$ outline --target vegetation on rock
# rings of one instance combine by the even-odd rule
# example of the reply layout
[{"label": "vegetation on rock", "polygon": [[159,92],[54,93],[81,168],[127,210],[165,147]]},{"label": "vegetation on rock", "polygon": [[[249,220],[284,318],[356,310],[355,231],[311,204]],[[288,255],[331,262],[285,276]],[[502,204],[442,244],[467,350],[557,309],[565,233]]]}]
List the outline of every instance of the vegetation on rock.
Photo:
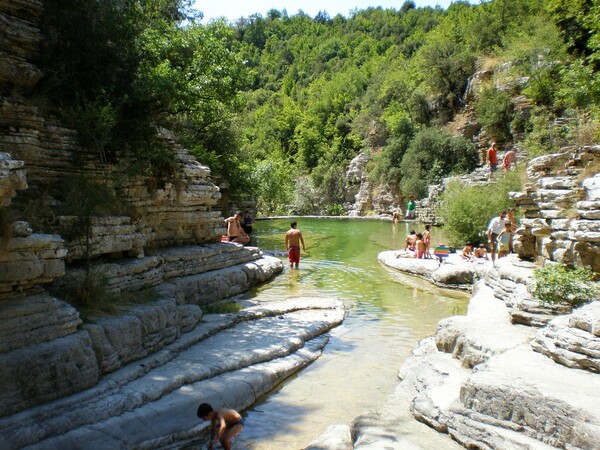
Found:
[{"label": "vegetation on rock", "polygon": [[[418,8],[409,0],[398,9],[370,8],[331,18],[325,11],[312,18],[301,12],[295,15],[273,9],[264,16],[256,14],[228,23],[217,20],[202,26],[189,0],[82,0],[75,5],[65,0],[46,0],[43,30],[47,37],[38,64],[46,75],[36,91],[69,124],[77,128],[83,145],[96,151],[100,162],[125,164],[132,172],[168,178],[174,169],[172,154],[158,136],[162,127],[169,129],[240,196],[257,198],[260,212],[270,214],[297,211],[316,213],[345,203],[345,170],[349,161],[362,152],[370,155],[369,180],[402,196],[424,194],[427,185],[447,175],[470,171],[477,161],[471,144],[446,134],[450,124],[465,108],[466,94],[473,95],[473,118],[490,137],[509,142],[515,132],[525,133],[524,147],[531,155],[552,151],[569,140],[598,138],[600,127],[600,77],[598,73],[600,37],[595,2],[556,0],[495,0],[478,4],[455,2],[448,8]],[[491,78],[472,93],[469,79],[478,71],[489,71]],[[512,106],[517,96],[533,106],[532,114],[524,115]],[[312,194],[309,202],[294,194],[296,190]],[[554,123],[558,116],[568,118],[567,122]]]},{"label": "vegetation on rock", "polygon": [[594,273],[590,268],[586,267],[569,268],[559,264],[549,264],[534,270],[534,278],[536,285],[534,293],[535,297],[539,299],[542,304],[568,304],[575,307],[597,299],[600,294],[600,289],[594,279]]},{"label": "vegetation on rock", "polygon": [[509,172],[506,176],[502,176],[497,183],[484,186],[466,186],[459,181],[453,181],[448,184],[442,198],[439,213],[445,225],[445,233],[449,240],[451,245],[459,247],[468,242],[475,244],[488,241],[485,234],[489,220],[494,217],[498,216],[501,210],[507,210],[511,207],[508,192],[517,191],[520,185],[519,172]]}]

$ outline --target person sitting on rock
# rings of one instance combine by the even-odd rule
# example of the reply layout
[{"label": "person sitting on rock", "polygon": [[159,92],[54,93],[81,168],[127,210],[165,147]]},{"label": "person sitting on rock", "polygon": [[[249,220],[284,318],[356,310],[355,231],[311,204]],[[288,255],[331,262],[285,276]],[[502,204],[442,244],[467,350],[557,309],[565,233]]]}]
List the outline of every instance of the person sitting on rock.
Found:
[{"label": "person sitting on rock", "polygon": [[409,235],[406,237],[404,250],[407,251],[412,251],[412,252],[416,251],[416,249],[417,235],[415,230],[411,230]]},{"label": "person sitting on rock", "polygon": [[484,259],[488,260],[488,254],[487,249],[483,243],[480,243],[478,247],[474,251],[474,256],[479,259]]},{"label": "person sitting on rock", "polygon": [[246,244],[250,242],[250,237],[243,229],[241,222],[242,214],[240,210],[233,216],[224,220],[227,225],[227,234],[229,242],[233,242],[237,243]]},{"label": "person sitting on rock", "polygon": [[227,450],[231,450],[231,439],[241,432],[244,426],[244,421],[241,415],[236,411],[232,409],[220,409],[214,410],[210,404],[203,403],[198,406],[197,416],[202,419],[207,421],[211,420],[211,438],[208,449],[212,450],[217,443],[221,443],[223,449]]},{"label": "person sitting on rock", "polygon": [[460,255],[462,259],[469,261],[471,261],[474,257],[474,255],[472,249],[472,244],[470,243],[466,243],[466,244],[462,251]]},{"label": "person sitting on rock", "polygon": [[397,258],[404,257],[408,258],[412,258],[425,259],[426,245],[423,239],[423,234],[419,233],[414,236],[416,236],[416,240],[414,250],[409,249],[397,252],[396,255]]}]

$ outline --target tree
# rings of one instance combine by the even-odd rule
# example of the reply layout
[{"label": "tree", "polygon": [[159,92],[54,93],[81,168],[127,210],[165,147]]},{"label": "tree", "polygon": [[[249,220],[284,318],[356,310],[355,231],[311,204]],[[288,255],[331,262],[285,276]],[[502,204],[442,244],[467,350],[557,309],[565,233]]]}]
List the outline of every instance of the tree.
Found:
[{"label": "tree", "polygon": [[511,207],[508,192],[520,190],[520,181],[518,172],[510,172],[507,176],[500,179],[498,183],[484,186],[466,185],[458,180],[451,182],[446,186],[440,202],[441,206],[438,212],[444,224],[445,232],[452,246],[461,246],[468,242],[475,244],[486,240],[485,234],[489,220],[497,215],[502,210],[506,210]]},{"label": "tree", "polygon": [[478,160],[478,155],[472,143],[463,137],[454,137],[442,130],[434,128],[425,128],[416,134],[409,146],[402,160],[400,167],[402,177],[401,190],[406,195],[413,195],[418,198],[426,196],[428,185],[437,183],[445,176],[452,174],[466,173],[471,171],[476,167]]}]

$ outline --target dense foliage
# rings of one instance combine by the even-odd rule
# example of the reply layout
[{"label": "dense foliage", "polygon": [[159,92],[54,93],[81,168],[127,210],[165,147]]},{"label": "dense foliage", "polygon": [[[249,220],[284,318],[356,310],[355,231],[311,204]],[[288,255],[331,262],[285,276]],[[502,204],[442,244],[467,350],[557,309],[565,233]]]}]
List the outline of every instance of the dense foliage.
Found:
[{"label": "dense foliage", "polygon": [[[240,195],[257,198],[262,213],[339,211],[346,198],[345,170],[349,161],[362,152],[370,156],[369,173],[371,181],[402,196],[425,194],[426,185],[447,175],[470,171],[478,164],[473,147],[467,140],[456,137],[450,121],[459,120],[469,92],[477,121],[490,137],[509,142],[514,132],[526,132],[525,146],[533,154],[550,151],[578,136],[597,138],[600,113],[600,78],[598,71],[600,48],[599,3],[594,0],[494,0],[473,4],[459,0],[447,8],[418,8],[408,0],[398,10],[373,8],[333,17],[322,11],[314,19],[301,12],[290,17],[286,11],[273,10],[227,23],[217,20],[202,26],[189,0],[45,0],[44,31],[47,37],[38,63],[46,75],[37,88],[41,97],[69,123],[78,129],[83,144],[96,151],[101,162],[125,162],[128,170],[168,178],[174,160],[160,137],[163,128],[175,131],[184,144]],[[469,79],[476,72],[490,69],[493,74],[478,92],[470,92]],[[523,96],[534,106],[533,114],[525,115],[513,109],[513,97]],[[557,127],[552,123],[557,114],[571,119],[569,126]]]},{"label": "dense foliage", "polygon": [[580,305],[597,299],[600,292],[598,285],[594,280],[594,272],[588,267],[570,268],[557,264],[545,266],[534,270],[534,279],[536,283],[534,294],[542,304],[567,304],[575,307]]},{"label": "dense foliage", "polygon": [[501,210],[507,210],[511,207],[508,192],[517,190],[520,185],[519,172],[510,172],[506,175],[502,175],[494,185],[480,186],[466,186],[458,181],[449,182],[443,195],[439,214],[445,225],[445,232],[452,246],[463,246],[466,242],[477,243],[486,242],[487,238],[483,234],[487,228],[489,220],[493,217],[498,216]]},{"label": "dense foliage", "polygon": [[[219,159],[230,151],[229,147],[236,141],[229,132],[231,117],[240,106],[239,90],[246,83],[244,64],[230,48],[233,30],[221,23],[204,26],[197,24],[188,0],[83,0],[76,2],[65,0],[46,0],[42,28],[46,36],[38,63],[46,75],[37,88],[49,107],[62,116],[64,121],[78,130],[82,145],[95,151],[102,162],[125,162],[129,173],[143,173],[155,177],[167,177],[172,173],[173,156],[161,136],[161,129],[173,129],[202,156],[213,156],[212,161],[224,172],[228,165],[218,166]],[[216,140],[221,144],[216,157],[211,148]]]}]

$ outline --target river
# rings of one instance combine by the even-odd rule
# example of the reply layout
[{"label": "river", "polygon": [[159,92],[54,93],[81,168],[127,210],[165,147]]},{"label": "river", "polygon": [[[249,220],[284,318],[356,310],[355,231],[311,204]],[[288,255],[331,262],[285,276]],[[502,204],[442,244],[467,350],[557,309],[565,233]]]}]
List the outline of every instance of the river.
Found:
[{"label": "river", "polygon": [[[422,280],[401,274],[378,264],[377,256],[380,251],[401,248],[410,229],[422,230],[422,225],[413,222],[393,224],[389,221],[362,219],[298,218],[298,226],[304,237],[307,251],[302,253],[299,270],[291,269],[283,255],[285,271],[272,281],[249,292],[242,298],[255,304],[303,296],[323,296],[340,298],[348,309],[344,323],[330,332],[330,340],[321,357],[308,367],[288,380],[244,413],[246,425],[240,439],[252,450],[301,449],[324,432],[330,424],[349,424],[353,418],[381,405],[398,383],[398,370],[420,339],[434,333],[436,323],[443,317],[466,313],[467,294],[437,288]],[[284,254],[284,233],[289,229],[290,218],[254,222],[253,243],[267,253]],[[433,244],[441,243],[443,238],[437,228],[432,233]]]}]

